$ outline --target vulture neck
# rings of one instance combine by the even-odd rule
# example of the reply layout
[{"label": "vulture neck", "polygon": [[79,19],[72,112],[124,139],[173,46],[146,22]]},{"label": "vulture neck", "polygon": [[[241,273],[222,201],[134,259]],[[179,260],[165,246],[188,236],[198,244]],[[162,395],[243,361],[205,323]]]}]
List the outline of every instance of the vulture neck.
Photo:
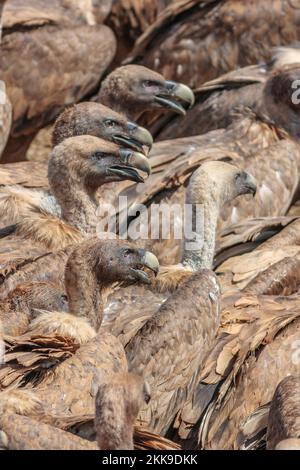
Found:
[{"label": "vulture neck", "polygon": [[[201,196],[197,195],[197,203],[195,203],[195,198],[192,190],[188,187],[186,197],[186,203],[189,208],[191,222],[188,223],[188,233],[186,233],[187,227],[185,223],[185,231],[184,248],[182,264],[196,272],[203,269],[212,269],[215,249],[215,241],[217,224],[220,208],[220,202],[217,197],[211,197],[211,195],[205,194],[205,191],[201,191]],[[193,236],[189,233],[192,229]]]},{"label": "vulture neck", "polygon": [[87,265],[87,260],[83,258],[79,259],[74,258],[67,266],[65,277],[66,290],[69,301],[69,312],[75,316],[87,319],[93,328],[98,331],[101,325],[103,316],[103,302],[104,288],[96,278],[95,274],[91,271],[91,267]]},{"label": "vulture neck", "polygon": [[56,184],[52,182],[51,189],[61,208],[62,218],[68,223],[76,228],[81,232],[90,235],[95,234],[97,219],[96,215],[97,207],[96,201],[94,196],[95,192],[87,189],[79,178],[68,176],[64,178],[61,174],[63,184],[60,183]]}]

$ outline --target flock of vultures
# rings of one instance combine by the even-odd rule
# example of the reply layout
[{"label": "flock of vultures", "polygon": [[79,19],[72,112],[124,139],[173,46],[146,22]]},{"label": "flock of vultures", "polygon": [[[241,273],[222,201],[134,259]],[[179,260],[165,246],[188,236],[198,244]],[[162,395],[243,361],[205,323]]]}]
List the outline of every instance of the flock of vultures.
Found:
[{"label": "flock of vultures", "polygon": [[[0,449],[103,449],[107,450],[148,449],[300,449],[300,42],[300,0],[1,0],[0,91]],[[176,214],[170,217],[171,237],[126,237],[121,234],[137,222],[136,216],[119,208],[120,196],[127,196],[128,208],[145,207],[141,215],[151,216],[151,207],[192,207],[192,225],[204,242],[191,244],[182,223],[183,240],[172,235],[179,223]],[[97,235],[101,209],[109,205],[117,211],[117,237]],[[202,208],[201,224],[197,218],[197,206]]]}]

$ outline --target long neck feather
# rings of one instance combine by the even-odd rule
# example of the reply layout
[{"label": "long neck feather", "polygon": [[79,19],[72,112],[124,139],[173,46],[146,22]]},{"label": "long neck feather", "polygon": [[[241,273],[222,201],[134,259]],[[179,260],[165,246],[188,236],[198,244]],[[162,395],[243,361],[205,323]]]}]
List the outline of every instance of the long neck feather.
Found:
[{"label": "long neck feather", "polygon": [[182,264],[188,267],[195,271],[202,269],[212,269],[215,247],[215,240],[218,216],[219,214],[220,203],[217,191],[213,191],[205,190],[205,183],[191,180],[186,192],[186,211],[190,216],[186,219],[185,228],[184,251],[183,253]]},{"label": "long neck feather", "polygon": [[89,193],[84,185],[81,178],[72,173],[68,168],[66,164],[64,166],[54,170],[49,181],[52,191],[61,208],[62,217],[66,222],[75,227],[80,231],[87,234],[92,235],[95,233],[97,222],[97,215],[96,217],[97,205],[94,197],[94,193]]}]

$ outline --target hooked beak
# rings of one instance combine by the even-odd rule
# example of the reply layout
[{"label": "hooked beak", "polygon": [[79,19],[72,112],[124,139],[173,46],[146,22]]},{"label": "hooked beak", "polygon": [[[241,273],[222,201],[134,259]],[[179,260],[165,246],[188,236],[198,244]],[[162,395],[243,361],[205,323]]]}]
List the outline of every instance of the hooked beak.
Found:
[{"label": "hooked beak", "polygon": [[[144,128],[139,126],[133,122],[127,122],[127,127],[129,135],[128,136],[120,135],[114,135],[113,138],[114,142],[133,150],[144,153],[148,153],[152,146],[153,140],[152,136],[148,130]],[[144,147],[147,147],[147,152],[144,151]]]},{"label": "hooked beak", "polygon": [[[158,260],[154,254],[150,252],[144,250],[140,250],[140,251],[142,255],[141,262],[143,266],[143,268],[146,268],[153,272],[155,276],[158,274],[159,270],[159,264]],[[147,284],[151,284],[151,280],[147,272],[146,272],[142,269],[137,269],[131,268],[131,271],[134,276],[135,280]]]},{"label": "hooked beak", "polygon": [[128,180],[133,181],[139,183],[144,182],[144,178],[139,174],[137,170],[139,170],[145,173],[149,176],[151,172],[151,167],[148,159],[142,154],[138,152],[132,151],[128,149],[120,149],[119,153],[120,157],[120,164],[110,166],[107,170],[107,174],[117,177],[121,180]]},{"label": "hooked beak", "polygon": [[254,177],[248,173],[247,174],[245,182],[245,192],[253,195],[253,197],[255,197],[257,190],[257,183]]},{"label": "hooked beak", "polygon": [[161,107],[169,109],[179,114],[184,115],[186,114],[186,109],[191,108],[195,101],[195,97],[193,91],[187,86],[183,84],[172,81],[165,81],[165,91],[155,96],[154,100],[158,103]]}]

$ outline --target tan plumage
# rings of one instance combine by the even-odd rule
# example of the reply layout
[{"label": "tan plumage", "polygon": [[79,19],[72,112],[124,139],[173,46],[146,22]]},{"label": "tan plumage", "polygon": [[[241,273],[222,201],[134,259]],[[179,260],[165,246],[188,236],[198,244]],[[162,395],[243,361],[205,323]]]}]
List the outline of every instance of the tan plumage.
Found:
[{"label": "tan plumage", "polygon": [[[209,439],[211,447],[228,448],[232,447],[239,448],[247,443],[247,431],[244,432],[242,425],[246,420],[248,416],[252,413],[260,406],[267,403],[271,400],[273,391],[279,382],[288,374],[299,374],[299,361],[291,360],[291,355],[296,354],[295,346],[299,337],[299,321],[295,321],[287,327],[272,341],[263,349],[257,359],[249,358],[245,365],[248,369],[239,379],[239,385],[234,394],[226,405],[226,411],[222,406],[216,417],[212,416],[214,424],[210,430]],[[226,421],[223,435],[221,439],[213,437],[215,426],[221,425],[220,421]],[[236,412],[230,407],[233,405]]]},{"label": "tan plumage", "polygon": [[97,450],[98,446],[94,443],[81,438],[46,424],[38,422],[28,417],[15,414],[3,414],[0,419],[0,448],[3,450],[86,450]]},{"label": "tan plumage", "polygon": [[239,256],[233,256],[217,267],[216,272],[219,273],[219,278],[224,291],[244,290],[247,292],[249,286],[249,292],[258,294],[271,293],[275,294],[279,293],[284,294],[285,289],[297,290],[299,284],[298,263],[299,258],[298,229],[300,223],[299,219],[292,221],[288,218],[290,223],[280,231],[262,243],[254,250]]},{"label": "tan plumage", "polygon": [[290,438],[292,439],[287,439],[282,441],[276,446],[275,450],[284,450],[288,451],[293,450],[300,450],[300,439],[294,438]]},{"label": "tan plumage", "polygon": [[277,444],[286,439],[296,438],[300,439],[300,376],[288,376],[278,384],[271,402],[268,421],[267,438],[267,449],[271,450],[276,448]]},{"label": "tan plumage", "polygon": [[133,50],[128,60],[145,65],[162,73],[168,78],[179,79],[195,88],[203,83],[238,67],[254,64],[271,58],[271,49],[275,46],[290,44],[298,40],[299,36],[297,26],[299,20],[300,8],[298,1],[292,3],[284,0],[268,0],[263,3],[257,0],[250,2],[241,2],[237,0],[216,1],[212,0],[178,0],[165,9],[159,17],[137,41]]},{"label": "tan plumage", "polygon": [[[78,2],[63,2],[54,1],[55,5],[49,8],[44,2],[33,0],[33,8],[15,0],[10,6],[6,26],[4,13],[4,34],[1,45],[0,78],[6,82],[7,92],[13,106],[13,115],[12,134],[3,157],[4,161],[17,161],[24,158],[27,148],[35,134],[40,128],[52,121],[65,106],[78,101],[93,91],[99,83],[102,75],[114,57],[116,46],[115,38],[111,30],[104,25],[92,26],[95,22],[92,12],[82,5],[78,9]],[[19,16],[13,19],[15,10],[19,12]],[[37,67],[30,66],[34,60]],[[95,53],[90,54],[91,47]],[[20,57],[19,50],[24,51]]]},{"label": "tan plumage", "polygon": [[268,217],[256,218],[250,218],[238,224],[234,224],[220,232],[216,240],[216,252],[214,264],[217,267],[231,257],[240,255],[251,251],[261,245],[262,243],[278,233],[285,227],[297,219],[299,217],[295,216]]},{"label": "tan plumage", "polygon": [[216,276],[209,270],[203,270],[193,276],[176,291],[144,325],[129,343],[125,349],[130,371],[143,375],[153,390],[150,405],[142,409],[139,418],[148,428],[164,435],[184,402],[192,393],[194,386],[194,378],[213,342],[219,322],[219,300],[220,292]]}]

